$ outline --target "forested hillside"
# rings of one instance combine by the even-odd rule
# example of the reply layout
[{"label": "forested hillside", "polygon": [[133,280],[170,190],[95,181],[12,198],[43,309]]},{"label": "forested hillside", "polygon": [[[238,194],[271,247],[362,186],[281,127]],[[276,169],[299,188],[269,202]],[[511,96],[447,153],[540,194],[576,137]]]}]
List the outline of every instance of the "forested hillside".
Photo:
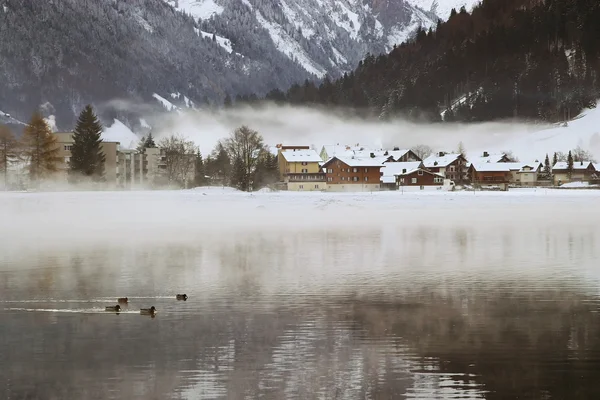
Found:
[{"label": "forested hillside", "polygon": [[[286,89],[296,82],[319,79],[327,75],[335,78],[354,68],[367,52],[378,54],[407,39],[419,26],[432,27],[437,19],[435,1],[430,2],[432,10],[424,10],[414,5],[414,0],[162,0],[0,0],[0,110],[22,120],[27,120],[38,106],[46,116],[55,115],[59,129],[71,129],[76,116],[85,104],[92,103],[109,123],[115,115],[133,129],[139,122],[138,105],[153,105],[159,110],[175,111],[179,108],[222,105],[227,96],[256,94],[260,96],[273,88]],[[118,110],[108,107],[123,99]],[[461,2],[476,0],[451,0]]]},{"label": "forested hillside", "polygon": [[318,87],[309,82],[293,86],[285,93],[274,91],[268,94],[267,99],[296,104],[321,104],[356,108],[367,114],[387,118],[399,115],[432,121],[484,121],[516,117],[523,119],[557,121],[569,116],[574,116],[584,107],[593,106],[600,93],[600,3],[596,0],[485,0],[470,14],[464,9],[453,13],[447,22],[438,24],[435,30],[419,30],[415,40],[399,46],[388,55],[367,56],[355,71],[333,82],[326,80]]},{"label": "forested hillside", "polygon": [[99,105],[106,101],[117,99],[128,99],[133,104],[144,102],[161,106],[152,97],[154,92],[173,100],[169,94],[177,95],[183,107],[210,101],[221,101],[229,93],[264,92],[274,87],[285,87],[310,76],[306,71],[272,46],[268,33],[263,29],[246,28],[245,35],[253,47],[243,55],[226,51],[212,35],[204,37],[199,29],[197,20],[176,10],[162,0],[69,0],[51,1],[29,0],[0,0],[0,110],[26,121],[32,112],[41,105],[44,114],[55,114],[58,122],[63,128],[70,128],[77,113],[88,103]]}]

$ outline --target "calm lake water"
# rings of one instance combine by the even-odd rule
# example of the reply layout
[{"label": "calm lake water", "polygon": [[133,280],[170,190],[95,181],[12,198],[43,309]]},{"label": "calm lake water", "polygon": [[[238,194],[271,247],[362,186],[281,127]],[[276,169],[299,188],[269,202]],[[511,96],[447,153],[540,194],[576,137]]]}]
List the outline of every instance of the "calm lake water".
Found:
[{"label": "calm lake water", "polygon": [[[23,243],[23,255],[12,244],[10,255],[0,256],[0,399],[398,399],[475,398],[498,399],[600,399],[600,232],[595,218],[540,226],[513,216],[514,204],[503,209],[507,224],[477,220],[459,225],[436,226],[435,221],[403,223],[393,217],[387,223],[303,226],[299,229],[257,228],[214,234],[205,226],[188,241],[161,243],[138,240],[119,244],[100,240],[92,246],[56,245],[53,250]],[[119,315],[102,311],[122,296],[129,296],[130,305]],[[155,305],[159,312],[155,318],[139,315],[139,308]],[[188,301],[175,301],[176,293],[188,293]]]}]

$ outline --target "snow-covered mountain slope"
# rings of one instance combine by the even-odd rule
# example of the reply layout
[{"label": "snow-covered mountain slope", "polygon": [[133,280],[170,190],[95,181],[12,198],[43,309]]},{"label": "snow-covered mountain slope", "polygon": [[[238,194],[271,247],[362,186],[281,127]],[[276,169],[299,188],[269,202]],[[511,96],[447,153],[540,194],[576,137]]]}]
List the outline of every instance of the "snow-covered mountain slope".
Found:
[{"label": "snow-covered mountain slope", "polygon": [[551,156],[555,152],[565,152],[580,147],[592,153],[600,161],[600,108],[585,110],[566,125],[558,124],[551,128],[533,131],[518,131],[503,135],[502,147],[499,146],[481,149],[499,152],[509,150],[513,151],[515,155],[522,159],[529,160],[543,160],[546,153]]},{"label": "snow-covered mountain slope", "polygon": [[430,11],[431,5],[425,10],[408,0],[385,1],[381,0],[275,0],[267,2],[259,0],[165,0],[178,10],[200,20],[202,31],[230,41],[233,51],[245,56],[246,41],[244,36],[248,29],[264,29],[268,34],[274,47],[281,53],[309,73],[320,78],[326,75],[336,76],[353,69],[366,53],[378,54],[390,51],[394,46],[408,39],[419,26],[428,29],[435,26],[438,16]]},{"label": "snow-covered mountain slope", "polygon": [[[58,129],[71,129],[78,112],[88,103],[101,107],[116,99],[133,100],[134,104],[151,104],[162,110],[176,111],[195,105],[220,104],[227,95],[263,94],[275,88],[286,89],[296,82],[328,76],[335,77],[353,70],[367,53],[379,54],[406,40],[420,26],[427,29],[436,25],[437,17],[425,0],[103,0],[92,1],[64,0],[57,2],[33,0],[0,0],[0,54],[6,55],[0,59],[0,108],[21,120],[27,120],[39,104],[49,104],[47,115],[55,115]],[[129,126],[132,121],[139,121],[139,116],[121,114],[118,118]],[[105,119],[110,122],[116,115],[107,109]],[[168,107],[155,94],[175,105]],[[181,93],[179,98],[171,98],[170,93]],[[129,113],[134,107],[120,108]]]}]

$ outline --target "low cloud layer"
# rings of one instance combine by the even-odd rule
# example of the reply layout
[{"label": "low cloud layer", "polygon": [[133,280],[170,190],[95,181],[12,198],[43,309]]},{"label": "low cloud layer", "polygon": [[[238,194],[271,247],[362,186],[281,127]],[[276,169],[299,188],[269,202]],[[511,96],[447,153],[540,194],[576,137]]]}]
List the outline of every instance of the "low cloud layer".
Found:
[{"label": "low cloud layer", "polygon": [[460,141],[470,150],[499,147],[499,142],[508,142],[511,138],[538,130],[540,126],[510,123],[461,124],[418,124],[399,119],[384,122],[374,119],[349,118],[333,112],[326,112],[311,108],[272,105],[261,109],[242,108],[212,112],[190,111],[179,114],[173,114],[169,118],[155,121],[155,130],[159,138],[172,133],[179,133],[190,138],[196,142],[204,154],[209,153],[218,140],[228,136],[230,132],[241,125],[247,125],[261,133],[268,144],[302,144],[315,145],[318,149],[325,144],[359,144],[367,147],[386,148],[398,147],[406,148],[421,144],[427,144],[436,149],[450,151],[456,150]]}]

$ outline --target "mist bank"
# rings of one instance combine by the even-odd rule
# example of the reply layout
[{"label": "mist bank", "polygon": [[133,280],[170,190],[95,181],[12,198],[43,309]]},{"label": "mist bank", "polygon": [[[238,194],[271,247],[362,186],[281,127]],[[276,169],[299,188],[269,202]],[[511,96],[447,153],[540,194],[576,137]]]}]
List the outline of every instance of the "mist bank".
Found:
[{"label": "mist bank", "polygon": [[415,122],[399,118],[388,120],[362,118],[348,109],[307,107],[270,104],[254,107],[245,106],[216,110],[183,110],[158,117],[149,114],[145,119],[151,122],[157,140],[177,132],[189,138],[198,145],[203,154],[209,154],[216,144],[241,125],[247,125],[261,134],[267,144],[273,146],[277,144],[312,145],[319,151],[324,144],[359,145],[371,148],[411,148],[424,143],[435,151],[456,151],[461,141],[468,154],[485,152],[511,152],[522,160],[543,160],[546,153],[567,152],[579,146],[600,158],[600,135],[596,128],[600,122],[600,109],[587,110],[566,125],[533,123],[516,120],[482,123],[439,123]]},{"label": "mist bank", "polygon": [[326,110],[308,107],[269,104],[258,107],[240,107],[210,111],[188,110],[167,115],[167,118],[157,118],[150,116],[146,119],[154,121],[156,136],[159,139],[174,133],[180,133],[192,139],[200,148],[204,155],[210,152],[218,140],[225,138],[237,127],[245,125],[259,131],[267,144],[302,144],[313,145],[319,150],[323,144],[357,144],[373,148],[392,148],[396,146],[408,148],[421,144],[427,144],[436,149],[456,150],[460,141],[469,149],[496,147],[520,134],[538,131],[542,126],[516,122],[499,122],[480,124],[438,124],[416,123],[401,119],[386,121],[357,117],[350,110],[336,109]]},{"label": "mist bank", "polygon": [[100,245],[128,246],[136,243],[155,244],[181,244],[208,243],[234,237],[262,234],[277,236],[302,232],[329,232],[357,236],[389,229],[426,234],[430,231],[468,229],[477,231],[500,230],[509,234],[515,230],[559,230],[574,226],[595,229],[595,221],[600,220],[600,210],[597,206],[600,191],[517,190],[506,193],[482,192],[407,193],[393,192],[359,193],[302,193],[284,192],[251,194],[218,188],[199,188],[192,190],[176,191],[0,193],[0,253],[6,256],[39,250],[94,247]]}]

